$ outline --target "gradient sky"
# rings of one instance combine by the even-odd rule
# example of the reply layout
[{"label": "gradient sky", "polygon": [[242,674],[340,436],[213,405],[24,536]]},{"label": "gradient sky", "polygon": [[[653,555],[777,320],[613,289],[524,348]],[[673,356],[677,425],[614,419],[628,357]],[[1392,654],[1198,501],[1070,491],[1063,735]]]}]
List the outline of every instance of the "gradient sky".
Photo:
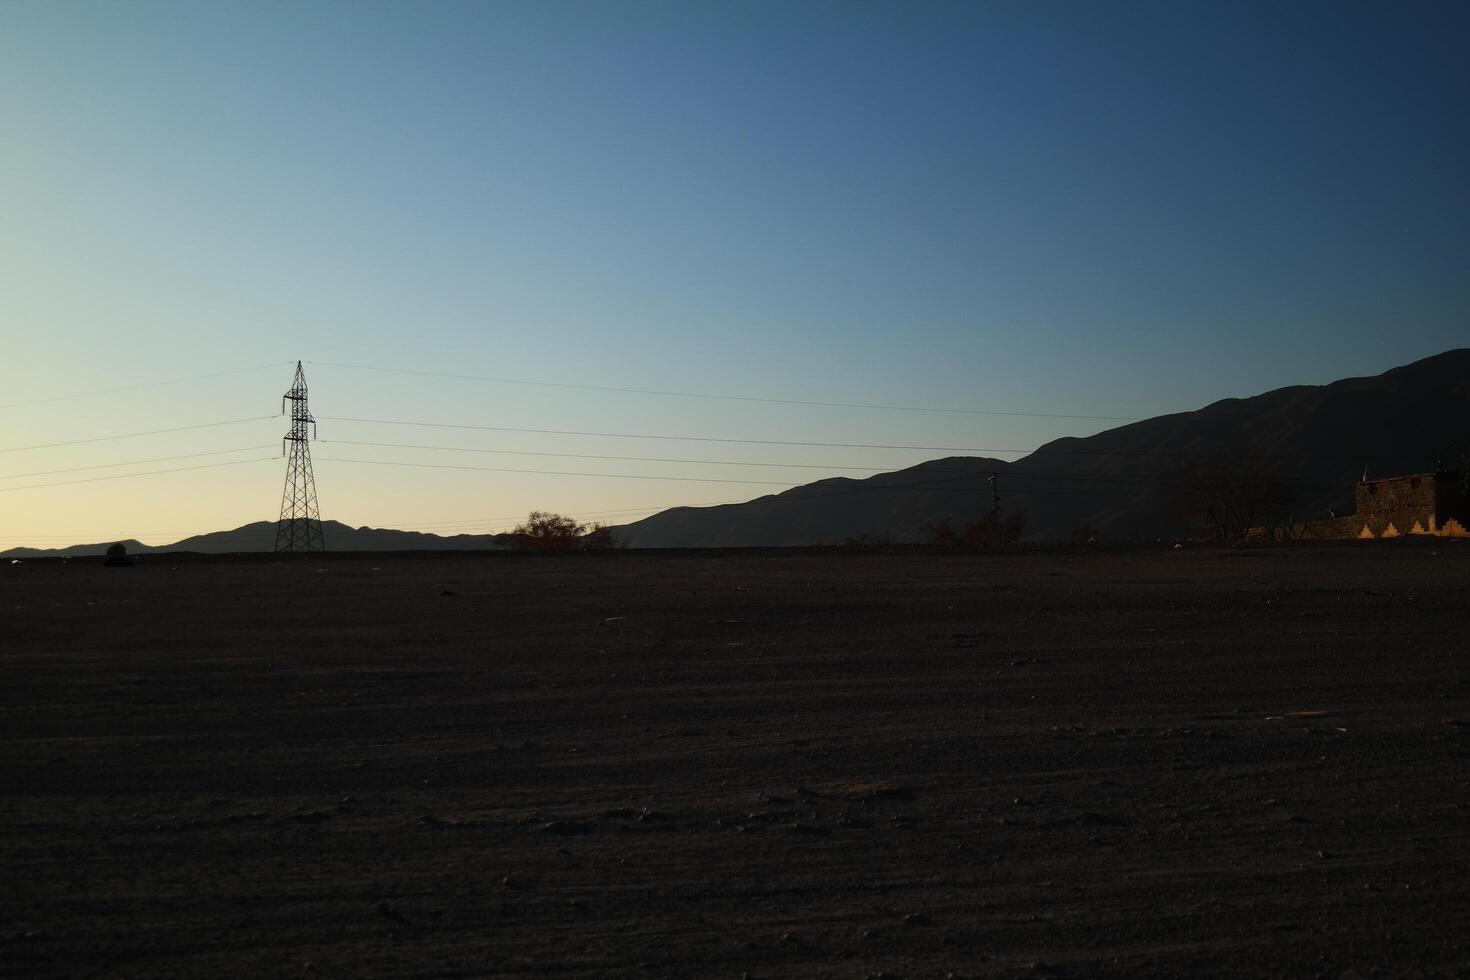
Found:
[{"label": "gradient sky", "polygon": [[[0,22],[0,548],[137,537],[152,544],[277,516],[282,478],[280,399],[297,358],[305,360],[322,441],[313,446],[323,515],[353,524],[475,531],[504,528],[534,507],[624,520],[670,504],[738,500],[828,475],[864,475],[947,453],[763,446],[425,429],[325,420],[350,417],[629,433],[1020,449],[1115,422],[729,402],[392,374],[341,365],[761,397],[1139,418],[1284,386],[1375,373],[1470,341],[1470,5],[1462,3],[378,3],[4,2]],[[527,456],[514,451],[809,464],[809,469]],[[346,459],[620,474],[627,478],[395,467]],[[246,418],[240,424],[44,449],[21,447]],[[237,465],[46,487],[42,484],[239,460]],[[100,396],[36,400],[217,373],[233,374]],[[502,450],[501,454],[359,446],[349,441]]]}]

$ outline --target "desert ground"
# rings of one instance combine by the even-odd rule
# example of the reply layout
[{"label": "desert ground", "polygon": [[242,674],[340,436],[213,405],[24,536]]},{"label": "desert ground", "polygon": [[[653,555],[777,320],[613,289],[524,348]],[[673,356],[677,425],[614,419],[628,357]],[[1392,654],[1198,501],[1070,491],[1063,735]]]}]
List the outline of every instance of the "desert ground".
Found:
[{"label": "desert ground", "polygon": [[6,977],[827,977],[1470,976],[1470,542],[1402,542],[1248,549],[1062,550],[994,554],[858,553],[344,556],[268,560],[143,557],[134,569],[105,569],[98,560],[32,561],[0,568],[0,970]]}]

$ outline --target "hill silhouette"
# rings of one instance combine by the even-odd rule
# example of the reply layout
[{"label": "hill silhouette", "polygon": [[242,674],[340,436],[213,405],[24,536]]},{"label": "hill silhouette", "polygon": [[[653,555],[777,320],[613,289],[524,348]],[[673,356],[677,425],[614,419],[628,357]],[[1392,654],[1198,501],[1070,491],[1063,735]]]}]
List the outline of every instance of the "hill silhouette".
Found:
[{"label": "hill silhouette", "polygon": [[[1365,470],[1378,477],[1464,465],[1470,438],[1465,421],[1470,404],[1470,349],[1456,349],[1366,378],[1347,379],[1321,386],[1289,386],[1249,398],[1221,400],[1196,411],[1161,416],[1121,426],[1088,437],[1056,439],[1015,462],[983,457],[947,457],[863,479],[830,478],[737,504],[708,507],[676,507],[612,530],[620,544],[630,547],[735,547],[831,544],[862,536],[899,543],[924,542],[929,525],[946,517],[959,526],[979,519],[990,509],[993,473],[1005,514],[1024,513],[1028,541],[1065,540],[1081,535],[1123,540],[1190,535],[1198,526],[1184,505],[1184,482],[1191,467],[1206,465],[1251,472],[1278,482],[1287,492],[1280,516],[1304,519],[1352,513],[1354,483]],[[328,520],[322,525],[331,551],[494,550],[511,546],[506,535],[444,535],[346,525]],[[224,553],[273,551],[276,522],[264,521],[155,546],[125,539],[128,555],[168,552]],[[53,549],[14,548],[0,553],[4,558],[103,555],[111,541]]]},{"label": "hill silhouette", "polygon": [[1124,539],[1184,536],[1198,528],[1184,506],[1183,482],[1191,466],[1214,465],[1249,471],[1279,482],[1290,493],[1281,516],[1305,518],[1351,513],[1354,483],[1365,470],[1382,477],[1463,463],[1470,392],[1470,349],[1455,349],[1369,378],[1352,378],[1321,386],[1291,386],[1248,398],[1222,400],[1196,411],[1162,416],[1114,428],[1089,437],[1057,439],[1015,462],[973,457],[951,457],[864,479],[827,479],[739,504],[668,510],[614,530],[629,547],[789,546],[840,542],[863,535],[899,542],[924,541],[929,524],[947,517],[960,524],[980,519],[991,507],[990,474],[996,475],[1004,513],[1025,513],[1028,540],[1064,540],[1082,534]]},{"label": "hill silhouette", "polygon": [[[323,520],[323,532],[329,548],[337,552],[382,551],[496,550],[507,547],[502,536],[464,534],[445,536],[421,532],[363,527],[354,528],[339,522]],[[260,521],[230,530],[193,536],[168,544],[152,546],[130,539],[123,542],[130,556],[165,553],[191,553],[212,554],[267,552],[274,550],[276,521]],[[71,557],[102,555],[113,542],[76,545],[59,549],[14,548],[0,553],[0,558]]]}]

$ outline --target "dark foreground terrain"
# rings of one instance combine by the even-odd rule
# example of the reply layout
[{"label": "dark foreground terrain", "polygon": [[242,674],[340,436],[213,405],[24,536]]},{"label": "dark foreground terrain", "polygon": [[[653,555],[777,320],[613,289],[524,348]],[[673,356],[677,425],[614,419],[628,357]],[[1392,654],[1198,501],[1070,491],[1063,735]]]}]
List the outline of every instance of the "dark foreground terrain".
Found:
[{"label": "dark foreground terrain", "polygon": [[937,556],[335,558],[271,563],[148,558],[132,569],[42,562],[0,568],[0,972],[9,977],[445,977],[1470,976],[1470,542],[1394,542],[1356,547]]}]

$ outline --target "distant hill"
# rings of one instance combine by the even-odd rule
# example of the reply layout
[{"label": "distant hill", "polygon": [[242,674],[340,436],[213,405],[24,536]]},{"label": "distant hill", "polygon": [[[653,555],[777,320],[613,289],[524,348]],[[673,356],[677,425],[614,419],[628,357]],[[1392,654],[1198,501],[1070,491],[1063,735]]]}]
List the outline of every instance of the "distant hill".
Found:
[{"label": "distant hill", "polygon": [[614,531],[630,547],[788,546],[838,542],[861,535],[886,538],[896,543],[923,541],[926,527],[944,516],[962,524],[979,519],[991,506],[990,474],[995,473],[1004,513],[1025,513],[1029,540],[1066,540],[1081,532],[1116,539],[1186,536],[1198,525],[1183,512],[1181,485],[1187,468],[1198,463],[1248,468],[1278,481],[1292,494],[1284,509],[1297,519],[1351,513],[1354,483],[1365,470],[1380,477],[1462,464],[1470,431],[1470,349],[1457,349],[1367,378],[1347,379],[1323,386],[1294,386],[1243,399],[1226,399],[1195,411],[1158,417],[1114,428],[1090,437],[1057,439],[1017,462],[955,456],[864,479],[831,478],[740,504],[667,510]]},{"label": "distant hill", "polygon": [[[864,535],[900,543],[925,541],[927,526],[944,517],[960,525],[980,519],[991,507],[991,474],[995,475],[1003,514],[1025,514],[1027,540],[1067,540],[1080,533],[1116,540],[1186,536],[1198,528],[1183,506],[1182,480],[1191,464],[1212,464],[1251,470],[1277,481],[1291,493],[1279,516],[1306,519],[1352,512],[1354,484],[1365,469],[1379,477],[1463,465],[1470,437],[1470,349],[1455,349],[1372,377],[1348,379],[1323,386],[1292,386],[1245,399],[1227,399],[1198,410],[1131,423],[1089,437],[1057,439],[1016,462],[976,457],[947,457],[864,479],[831,478],[731,506],[674,508],[613,530],[620,544],[630,547],[796,546],[837,543]],[[329,520],[323,527],[331,551],[489,550],[509,547],[509,536],[434,534],[343,525]],[[224,553],[273,551],[275,522],[259,522],[156,546],[125,540],[129,553],[172,552]],[[112,541],[52,550],[16,548],[0,553],[1,558],[102,555]]]},{"label": "distant hill", "polygon": [[[466,535],[442,536],[428,533],[364,527],[353,528],[335,521],[323,521],[323,533],[331,551],[464,550],[496,550],[507,547],[501,535]],[[227,531],[214,532],[190,537],[174,543],[152,546],[133,540],[123,541],[130,555],[154,553],[187,552],[213,554],[273,551],[277,524],[271,521],[261,521]],[[0,558],[22,558],[102,555],[114,541],[54,549],[15,548],[0,553]]]},{"label": "distant hill", "polygon": [[41,549],[18,547],[0,553],[0,558],[6,559],[40,557],[102,556],[113,543],[121,543],[126,547],[128,554],[138,554],[154,550],[134,539],[126,539],[120,542],[109,541],[101,543],[76,545],[59,549]]}]

